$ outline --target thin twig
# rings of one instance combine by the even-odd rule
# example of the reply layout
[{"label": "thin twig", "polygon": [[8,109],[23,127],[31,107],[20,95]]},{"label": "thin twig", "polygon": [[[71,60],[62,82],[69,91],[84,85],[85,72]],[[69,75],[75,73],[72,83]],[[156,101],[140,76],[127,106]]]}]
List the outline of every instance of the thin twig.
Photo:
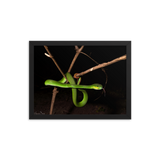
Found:
[{"label": "thin twig", "polygon": [[[59,70],[63,76],[64,77],[65,77],[67,81],[68,81],[65,75],[62,71],[57,63],[50,52],[47,46],[44,46],[44,47],[48,53],[49,54],[45,53],[45,55],[50,58],[51,58]],[[50,113],[48,114],[52,115],[53,109],[54,104],[56,96],[58,92],[56,87],[54,87],[52,97],[50,109]]]},{"label": "thin twig", "polygon": [[[90,56],[83,52],[80,52],[83,54],[87,56],[88,57],[97,64],[99,65],[99,63],[92,58]],[[105,84],[106,86],[107,80],[107,75],[104,68],[103,67],[101,68],[103,72],[104,72],[106,76],[106,80]],[[105,87],[104,86],[104,88],[105,88]]]},{"label": "thin twig", "polygon": [[63,76],[63,78],[64,76],[67,81],[67,79],[65,75],[60,68],[56,61],[53,57],[49,50],[48,51],[48,47],[46,46],[44,46],[44,47],[48,53],[49,54],[45,53],[45,55],[50,58],[51,58],[59,70]]},{"label": "thin twig", "polygon": [[81,46],[80,50],[78,47],[79,46],[75,46],[76,53],[74,57],[68,70],[69,74],[70,73],[73,66],[78,56],[84,47],[85,46]]},{"label": "thin twig", "polygon": [[77,77],[83,76],[83,75],[95,70],[100,68],[105,67],[112,64],[122,60],[125,60],[126,59],[126,55],[122,56],[113,60],[109,62],[100,64],[89,69],[83,72],[76,74],[76,78]]},{"label": "thin twig", "polygon": [[[107,74],[104,68],[101,68],[101,70],[105,73],[106,77],[106,80],[103,88],[105,88],[108,80]],[[99,63],[92,58],[90,56],[83,52],[80,52],[83,54],[88,57],[97,64],[99,65]],[[101,97],[101,95],[98,97],[94,100],[95,101]],[[105,91],[102,91],[102,95],[103,93]],[[76,76],[76,75],[75,74],[75,76]]]}]

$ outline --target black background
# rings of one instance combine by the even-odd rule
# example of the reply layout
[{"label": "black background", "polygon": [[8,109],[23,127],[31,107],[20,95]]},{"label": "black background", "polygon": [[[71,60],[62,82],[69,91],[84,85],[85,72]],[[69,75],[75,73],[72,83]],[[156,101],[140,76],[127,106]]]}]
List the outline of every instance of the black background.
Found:
[{"label": "black background", "polygon": [[[110,65],[104,68],[107,74],[107,83],[105,88],[106,92],[105,98],[101,91],[91,90],[87,90],[89,97],[88,103],[84,107],[78,108],[74,106],[71,97],[71,89],[66,89],[58,88],[59,92],[56,97],[54,108],[54,114],[126,114],[126,61],[124,60]],[[44,85],[44,81],[48,79],[59,80],[63,77],[60,72],[52,60],[52,59],[44,55],[44,53],[47,53],[44,46],[35,46],[34,49],[34,112],[38,114],[39,113],[48,114],[49,112],[52,95],[52,91],[54,87],[48,87]],[[126,54],[126,46],[84,46],[83,51],[100,64],[106,62],[110,61]],[[67,72],[76,52],[74,46],[49,46],[48,44],[48,48],[51,53],[61,69],[65,73]],[[79,73],[97,65],[96,63],[86,56],[81,53],[76,60],[70,74],[74,75],[74,73]],[[106,76],[102,70],[99,69],[82,76],[81,84],[88,84],[99,83],[104,86],[106,80]],[[81,93],[78,92],[79,100],[81,99]],[[96,97],[99,99],[95,101]]]}]

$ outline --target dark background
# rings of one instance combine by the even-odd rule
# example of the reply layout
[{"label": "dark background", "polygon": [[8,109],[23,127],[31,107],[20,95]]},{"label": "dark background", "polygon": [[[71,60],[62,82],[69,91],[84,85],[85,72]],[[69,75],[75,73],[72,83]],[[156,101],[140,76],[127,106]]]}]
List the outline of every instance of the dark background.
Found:
[{"label": "dark background", "polygon": [[[102,91],[92,90],[86,90],[88,94],[89,99],[86,105],[80,108],[74,106],[72,100],[72,96],[71,89],[58,88],[59,92],[56,97],[56,99],[53,111],[54,114],[126,114],[126,60],[124,60],[110,65],[104,68],[106,72],[107,76],[107,83],[105,88],[106,92],[105,98]],[[52,95],[52,91],[54,87],[46,86],[44,85],[44,81],[48,79],[59,80],[63,77],[52,60],[48,57],[43,54],[47,53],[44,46],[35,46],[34,49],[34,114],[49,114],[50,107]],[[126,46],[84,46],[83,51],[100,64],[106,62],[110,61],[126,54]],[[61,69],[65,73],[67,72],[76,52],[74,46],[48,46],[48,48],[51,53]],[[97,65],[96,63],[86,56],[80,53],[71,71],[71,74],[74,75],[74,73],[79,73]],[[99,83],[104,86],[106,80],[106,76],[104,72],[100,69],[99,69],[82,76],[81,84],[88,84]],[[78,96],[79,102],[82,98],[82,94],[78,91]]]}]

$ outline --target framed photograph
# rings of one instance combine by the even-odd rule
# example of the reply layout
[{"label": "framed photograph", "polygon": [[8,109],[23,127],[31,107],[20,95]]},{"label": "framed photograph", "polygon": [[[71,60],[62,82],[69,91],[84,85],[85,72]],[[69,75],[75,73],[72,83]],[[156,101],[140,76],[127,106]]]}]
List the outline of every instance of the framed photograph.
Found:
[{"label": "framed photograph", "polygon": [[29,41],[29,119],[131,119],[131,41]]}]

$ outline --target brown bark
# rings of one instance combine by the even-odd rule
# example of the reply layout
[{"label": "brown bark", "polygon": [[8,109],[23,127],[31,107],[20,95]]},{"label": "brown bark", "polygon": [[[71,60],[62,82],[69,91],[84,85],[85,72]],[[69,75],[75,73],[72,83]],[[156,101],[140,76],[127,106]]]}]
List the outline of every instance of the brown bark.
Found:
[{"label": "brown bark", "polygon": [[52,115],[53,111],[53,108],[55,101],[56,96],[59,91],[58,92],[56,87],[54,87],[52,97],[51,103],[50,112],[49,114]]},{"label": "brown bark", "polygon": [[49,54],[45,53],[45,55],[50,58],[51,58],[59,70],[63,76],[64,77],[66,78],[67,81],[67,79],[65,75],[60,68],[55,59],[54,59],[47,46],[44,46],[44,47],[48,53]]},{"label": "brown bark", "polygon": [[100,68],[105,67],[112,64],[122,60],[125,60],[126,59],[126,55],[125,55],[123,56],[122,56],[113,60],[109,62],[100,64],[85,71],[80,73],[76,74],[77,77],[83,76],[83,75],[95,70]]},{"label": "brown bark", "polygon": [[84,47],[85,46],[81,46],[80,50],[77,45],[76,47],[75,45],[76,53],[74,57],[68,70],[69,74],[70,73],[73,66],[78,56]]}]

